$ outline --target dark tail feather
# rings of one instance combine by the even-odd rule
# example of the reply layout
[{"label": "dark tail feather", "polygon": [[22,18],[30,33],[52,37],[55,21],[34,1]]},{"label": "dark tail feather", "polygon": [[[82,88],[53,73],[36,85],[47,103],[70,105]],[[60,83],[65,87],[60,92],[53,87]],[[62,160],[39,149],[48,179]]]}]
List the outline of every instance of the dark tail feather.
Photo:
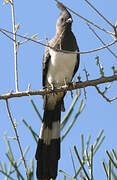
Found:
[{"label": "dark tail feather", "polygon": [[37,161],[37,172],[36,170],[37,178],[39,180],[48,180],[51,178],[55,179],[57,175],[58,163],[59,158],[60,160],[60,123],[61,107],[57,107],[53,110],[45,110],[44,113],[43,121],[42,126],[40,131],[40,135],[37,148],[35,157]]},{"label": "dark tail feather", "polygon": [[39,139],[38,145],[36,153],[37,166],[37,170],[36,172],[38,180],[42,180],[46,179],[49,180],[51,178],[55,179],[57,175],[58,163],[58,161],[60,157],[60,139],[56,140],[52,140],[51,144],[49,145],[44,144],[43,141],[44,140]]}]

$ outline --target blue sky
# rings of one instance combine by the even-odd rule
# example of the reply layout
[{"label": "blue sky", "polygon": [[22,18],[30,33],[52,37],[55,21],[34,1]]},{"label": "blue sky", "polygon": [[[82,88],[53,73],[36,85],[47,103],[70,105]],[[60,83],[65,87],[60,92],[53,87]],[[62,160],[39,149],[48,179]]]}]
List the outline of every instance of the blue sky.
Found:
[{"label": "blue sky", "polygon": [[[87,99],[85,99],[83,91],[81,96],[86,104],[86,106],[70,133],[64,140],[62,144],[61,159],[59,162],[59,168],[72,175],[74,174],[69,148],[73,149],[74,144],[78,147],[79,153],[81,149],[80,142],[80,135],[83,134],[86,142],[88,135],[92,135],[91,143],[94,142],[100,130],[104,128],[104,134],[106,137],[94,160],[94,180],[105,179],[104,171],[101,164],[102,160],[106,158],[105,150],[117,149],[116,134],[117,130],[116,129],[116,113],[117,101],[110,103],[107,102],[99,95],[94,87],[86,87]],[[15,12],[16,24],[20,23],[20,28],[18,31],[19,34],[31,36],[38,33],[39,39],[44,41],[45,36],[50,40],[55,34],[57,18],[60,12],[57,8],[54,0],[32,1],[15,0]],[[42,116],[43,113],[42,106],[42,96],[35,96],[33,97],[26,97],[14,99],[10,99],[9,102],[13,118],[17,121],[18,125],[17,129],[19,134],[23,151],[27,146],[31,146],[27,155],[27,159],[33,158],[36,150],[36,144],[29,132],[22,122],[22,119],[26,120],[38,134],[40,129],[41,124],[30,102],[30,98],[32,98],[36,104]],[[19,47],[18,56],[19,89],[22,91],[27,89],[29,82],[31,85],[31,90],[37,90],[42,88],[42,81],[41,83],[42,74],[41,70],[44,47],[38,44],[31,42],[27,42]],[[8,39],[2,34],[0,33],[0,87],[0,94],[5,93],[11,90],[15,91],[14,68],[13,45],[12,41]],[[88,79],[100,78],[99,70],[96,64],[96,56],[99,56],[100,60],[104,68],[105,76],[114,75],[111,68],[114,64],[115,68],[117,59],[109,53],[107,49],[94,53],[81,55],[80,67],[76,76],[76,77],[80,74],[82,82],[85,78],[83,69],[86,68],[90,75]],[[75,35],[81,52],[101,47],[102,45],[92,32],[89,29],[87,25],[83,20],[72,14],[73,20],[73,31]],[[63,0],[62,2],[75,11],[106,29],[112,31],[111,27],[91,9],[85,1],[81,0],[78,1],[74,0]],[[1,100],[0,103],[0,160],[7,162],[5,154],[7,151],[7,147],[3,138],[5,131],[8,137],[15,136],[6,110],[5,102]],[[96,0],[93,4],[112,24],[116,24],[117,16],[116,10],[117,4],[116,0],[107,1],[105,0]],[[0,3],[0,27],[12,31],[12,18],[10,4],[2,6],[3,0]],[[99,35],[103,39],[105,43],[109,43],[113,41],[113,38],[109,35],[95,28],[94,28]],[[17,160],[20,156],[17,146],[17,142],[10,139],[14,155]],[[107,94],[108,96],[113,97],[117,95],[117,84],[115,81]],[[66,103],[66,112],[72,101],[69,93],[65,97]],[[79,106],[79,100],[75,107],[74,112],[69,121],[71,121],[75,114]],[[115,44],[111,49],[117,54],[117,47]],[[59,174],[57,180],[64,178]],[[78,165],[77,160],[76,161],[76,170]],[[63,112],[62,118],[66,115]],[[0,180],[4,177],[0,175]],[[22,40],[21,38],[17,38],[17,40]]]}]

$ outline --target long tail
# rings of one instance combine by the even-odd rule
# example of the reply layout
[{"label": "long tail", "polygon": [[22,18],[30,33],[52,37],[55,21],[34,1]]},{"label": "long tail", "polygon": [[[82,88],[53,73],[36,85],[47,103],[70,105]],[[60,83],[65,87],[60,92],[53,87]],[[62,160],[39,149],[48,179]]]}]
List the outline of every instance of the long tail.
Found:
[{"label": "long tail", "polygon": [[41,127],[39,139],[35,157],[37,161],[37,171],[36,169],[37,179],[40,180],[48,180],[52,178],[55,179],[57,175],[58,163],[59,158],[60,160],[60,122],[61,110],[61,106],[59,105],[53,110],[47,110],[45,109],[43,118],[43,122]]}]

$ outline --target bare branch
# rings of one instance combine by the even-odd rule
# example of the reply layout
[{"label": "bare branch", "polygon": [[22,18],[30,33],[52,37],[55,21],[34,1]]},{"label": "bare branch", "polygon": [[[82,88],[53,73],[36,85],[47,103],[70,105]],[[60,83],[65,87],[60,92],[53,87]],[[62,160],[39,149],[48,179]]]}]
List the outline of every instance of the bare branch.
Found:
[{"label": "bare branch", "polygon": [[[55,89],[54,91],[56,92],[60,92],[69,91],[81,88],[85,88],[90,86],[94,86],[94,87],[100,84],[109,83],[107,82],[117,81],[117,75],[112,75],[114,76],[103,77],[93,80],[86,81],[84,82],[80,82],[72,83],[68,86],[64,85],[65,86],[61,86]],[[53,93],[53,90],[50,88],[52,87],[48,88],[47,88],[36,91],[37,90],[33,91],[29,90],[29,91],[16,92],[16,93],[11,92],[9,93],[0,95],[0,100],[5,100],[11,98],[21,97],[25,96],[40,95],[44,95],[48,94]]]},{"label": "bare branch", "polygon": [[[105,47],[106,44],[104,42],[97,34],[94,30],[93,28],[92,30],[92,28],[88,23],[87,25],[89,26],[89,30],[90,28],[91,30],[95,35],[101,42]],[[116,58],[117,58],[116,54],[112,51],[111,50],[108,46],[107,48],[112,55]]]},{"label": "bare branch", "polygon": [[5,31],[0,30],[0,32],[4,34],[6,36],[13,41],[16,41],[4,32]]},{"label": "bare branch", "polygon": [[112,82],[107,86],[106,85],[104,92],[103,90],[104,95],[111,87],[113,82]]},{"label": "bare branch", "polygon": [[[48,47],[55,50],[56,51],[65,53],[80,54],[85,54],[94,52],[99,51],[110,46],[115,45],[113,44],[117,43],[117,39],[114,41],[102,47],[88,51],[76,52],[78,51],[73,52],[64,50],[56,49],[56,48],[49,45],[50,44],[45,44],[39,41],[35,40],[32,38],[27,37],[17,34],[15,35],[25,39],[32,41],[46,47]],[[2,28],[0,28],[0,31],[3,32],[4,31],[11,34],[15,34],[11,32]]]},{"label": "bare branch", "polygon": [[93,5],[87,0],[85,0],[89,5],[90,7],[94,9],[97,13],[98,14],[111,26],[114,30],[114,25],[113,25],[108,21],[109,20],[105,18]]},{"label": "bare branch", "polygon": [[17,58],[17,48],[16,35],[15,22],[15,15],[14,8],[14,4],[13,0],[10,0],[11,7],[12,11],[12,20],[13,30],[14,44],[14,51],[15,65],[15,80],[16,92],[20,91],[19,90],[18,83],[18,71]]},{"label": "bare branch", "polygon": [[111,102],[117,99],[117,97],[110,99],[106,97],[104,92],[101,92],[99,88],[96,86],[94,87],[97,89],[98,93],[102,95],[102,96],[107,102]]},{"label": "bare branch", "polygon": [[28,175],[26,163],[24,158],[23,153],[20,142],[18,134],[15,123],[13,121],[12,117],[9,106],[8,101],[8,99],[6,99],[6,105],[8,113],[8,115],[10,119],[15,133],[17,142],[18,142],[19,149],[21,154],[22,159],[24,163],[25,171],[27,179],[28,180]]},{"label": "bare branch", "polygon": [[85,72],[86,80],[88,81],[90,75],[87,70],[85,66],[84,67],[83,71]]}]

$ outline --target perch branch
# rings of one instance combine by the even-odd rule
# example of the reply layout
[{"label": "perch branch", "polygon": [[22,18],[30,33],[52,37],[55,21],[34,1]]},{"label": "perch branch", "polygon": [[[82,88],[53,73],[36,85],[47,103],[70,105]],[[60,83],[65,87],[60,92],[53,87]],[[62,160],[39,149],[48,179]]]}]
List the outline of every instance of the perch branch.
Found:
[{"label": "perch branch", "polygon": [[[65,86],[60,86],[60,87],[55,89],[54,91],[56,92],[60,92],[69,91],[81,88],[85,88],[90,86],[94,86],[94,87],[100,84],[116,81],[117,81],[117,75],[112,75],[114,76],[103,77],[93,80],[89,80],[84,82],[80,82],[72,83],[68,86],[64,85]],[[19,92],[15,92],[17,93],[10,92],[6,94],[1,94],[0,96],[0,100],[5,100],[10,98],[21,97],[26,96],[39,95],[43,95],[53,93],[53,90],[50,88],[44,88],[46,89],[37,90],[33,91],[35,90],[30,90]]]}]

